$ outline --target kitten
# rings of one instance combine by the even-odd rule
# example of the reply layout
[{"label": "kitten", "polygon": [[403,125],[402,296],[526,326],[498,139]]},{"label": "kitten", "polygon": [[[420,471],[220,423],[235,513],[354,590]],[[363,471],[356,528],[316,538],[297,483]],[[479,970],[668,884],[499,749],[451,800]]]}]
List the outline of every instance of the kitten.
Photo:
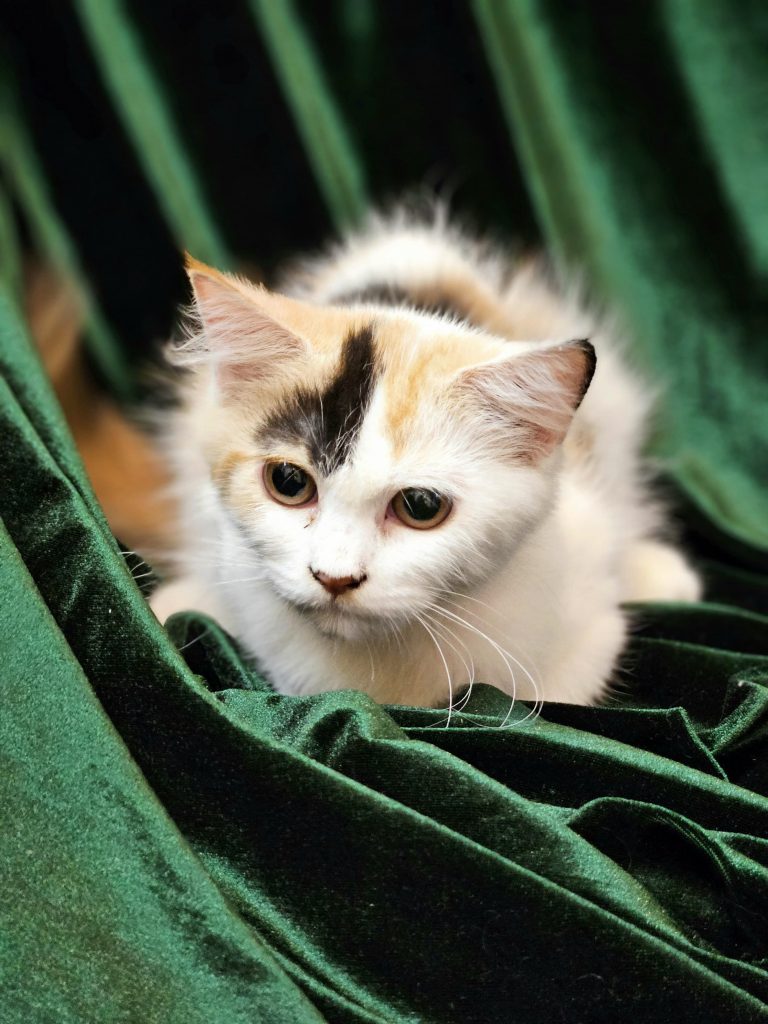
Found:
[{"label": "kitten", "polygon": [[445,224],[443,217],[422,225],[403,215],[374,221],[368,229],[294,274],[281,295],[189,260],[198,326],[173,356],[189,369],[168,441],[182,514],[181,576],[157,590],[152,605],[162,621],[173,611],[192,608],[211,613],[234,635],[279,691],[293,695],[357,687],[383,702],[448,706],[473,681],[492,683],[518,698],[590,703],[604,695],[627,638],[626,600],[697,600],[700,582],[681,554],[662,540],[664,519],[649,494],[640,453],[650,404],[649,388],[627,369],[613,340],[533,264],[513,266]]}]

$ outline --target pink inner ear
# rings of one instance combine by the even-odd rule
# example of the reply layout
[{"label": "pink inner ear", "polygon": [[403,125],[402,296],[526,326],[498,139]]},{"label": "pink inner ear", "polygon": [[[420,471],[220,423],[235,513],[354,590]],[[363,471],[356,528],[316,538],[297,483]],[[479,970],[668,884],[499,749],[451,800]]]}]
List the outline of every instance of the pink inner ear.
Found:
[{"label": "pink inner ear", "polygon": [[509,447],[516,457],[528,462],[534,462],[547,455],[564,439],[574,415],[589,386],[596,364],[594,349],[588,341],[579,341],[551,347],[475,367],[463,373],[459,382],[460,389],[476,402],[480,401],[501,430],[508,432]]},{"label": "pink inner ear", "polygon": [[222,278],[216,277],[198,271],[191,271],[190,277],[203,330],[205,345],[221,382],[266,379],[278,373],[286,363],[307,352],[306,344],[288,329],[270,316],[258,305],[258,292],[253,299]]}]

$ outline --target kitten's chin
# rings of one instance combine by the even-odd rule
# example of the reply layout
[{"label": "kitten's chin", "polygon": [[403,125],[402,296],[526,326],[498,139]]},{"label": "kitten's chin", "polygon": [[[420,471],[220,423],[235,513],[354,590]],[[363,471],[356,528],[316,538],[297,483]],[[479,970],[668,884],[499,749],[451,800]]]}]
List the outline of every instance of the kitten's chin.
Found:
[{"label": "kitten's chin", "polygon": [[349,612],[331,608],[327,610],[315,610],[308,616],[319,632],[328,637],[344,639],[350,641],[364,640],[375,635],[378,631],[376,620],[367,619]]},{"label": "kitten's chin", "polygon": [[290,596],[277,590],[279,598],[298,613],[305,622],[309,623],[320,633],[329,638],[363,642],[391,637],[395,618],[404,625],[407,619],[402,613],[397,616],[391,613],[380,615],[358,607],[350,607],[342,600],[320,605]]},{"label": "kitten's chin", "polygon": [[324,607],[309,606],[292,602],[294,608],[323,635],[330,638],[347,640],[352,642],[373,640],[386,632],[385,621],[375,616],[334,604]]}]

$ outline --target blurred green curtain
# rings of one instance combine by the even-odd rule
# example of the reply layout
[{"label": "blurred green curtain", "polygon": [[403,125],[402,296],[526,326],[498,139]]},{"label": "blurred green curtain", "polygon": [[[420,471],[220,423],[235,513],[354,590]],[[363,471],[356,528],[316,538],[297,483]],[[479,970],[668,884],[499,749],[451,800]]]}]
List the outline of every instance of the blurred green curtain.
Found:
[{"label": "blurred green curtain", "polygon": [[[319,5],[260,0],[221,5],[82,0],[9,13],[0,110],[0,419],[0,1016],[4,1022],[388,1022],[747,1022],[768,1020],[768,353],[766,344],[768,9],[763,3],[683,0],[635,5],[518,0],[410,4],[349,0]],[[502,730],[509,703],[489,686],[447,727],[440,711],[380,707],[354,691],[301,699],[276,696],[212,622],[180,616],[169,638],[155,622],[99,510],[25,331],[20,302],[20,246],[27,239],[85,286],[91,360],[116,395],[131,395],[135,369],[183,296],[177,246],[222,265],[272,266],[279,257],[361,217],[369,195],[385,198],[409,183],[439,181],[497,233],[533,244],[540,233],[561,264],[579,267],[594,302],[610,304],[632,337],[636,359],[666,383],[655,449],[665,460],[669,491],[708,579],[708,604],[642,608],[618,698],[600,709],[549,705],[535,721],[520,707]]]}]

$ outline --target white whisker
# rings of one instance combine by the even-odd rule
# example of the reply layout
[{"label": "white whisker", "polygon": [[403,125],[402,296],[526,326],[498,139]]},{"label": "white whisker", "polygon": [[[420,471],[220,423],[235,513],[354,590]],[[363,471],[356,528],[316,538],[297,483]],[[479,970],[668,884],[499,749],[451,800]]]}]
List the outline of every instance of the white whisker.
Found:
[{"label": "white whisker", "polygon": [[452,712],[451,708],[453,701],[453,691],[450,671],[445,657],[438,641],[431,629],[420,615],[416,614],[415,618],[423,627],[433,642],[444,666],[448,685],[449,696],[448,713],[446,724],[446,728],[450,728],[451,716]]},{"label": "white whisker", "polygon": [[201,633],[194,637],[190,640],[177,649],[180,652],[185,650],[203,638],[210,630],[206,627]]},{"label": "white whisker", "polygon": [[369,657],[370,660],[371,672],[370,680],[372,685],[374,684],[375,680],[375,667],[373,653],[370,644],[366,637],[365,642]]},{"label": "white whisker", "polygon": [[264,575],[258,575],[260,576],[255,576],[233,579],[225,579],[213,581],[210,585],[215,586],[223,586],[244,583],[259,582],[264,580]]},{"label": "white whisker", "polygon": [[[475,669],[470,650],[457,634],[444,623],[440,623],[424,611],[425,616],[435,629],[440,629],[440,634],[454,651],[462,662],[466,670],[468,678],[468,688],[466,694],[452,707],[455,712],[461,712],[470,699],[475,677]],[[469,663],[453,643],[443,634],[446,633],[460,644],[469,658]]]},{"label": "white whisker", "polygon": [[511,663],[515,664],[524,674],[530,682],[534,692],[534,698],[533,707],[529,713],[514,724],[518,725],[539,714],[543,703],[541,698],[539,685],[533,676],[525,666],[507,650],[476,626],[454,612],[437,605],[431,605],[429,609],[468,629],[487,642],[498,654],[506,666],[509,673],[512,686],[512,699],[510,707],[499,728],[506,727],[516,702],[517,687],[515,673]]}]

